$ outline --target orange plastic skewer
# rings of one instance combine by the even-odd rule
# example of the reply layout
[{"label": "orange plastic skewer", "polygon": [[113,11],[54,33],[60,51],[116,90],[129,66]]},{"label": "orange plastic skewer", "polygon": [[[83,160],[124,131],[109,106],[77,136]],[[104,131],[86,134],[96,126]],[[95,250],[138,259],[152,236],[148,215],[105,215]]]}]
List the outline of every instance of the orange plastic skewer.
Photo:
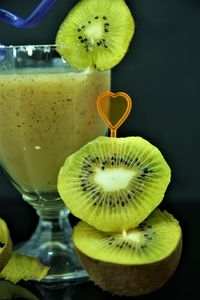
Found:
[{"label": "orange plastic skewer", "polygon": [[[97,99],[97,109],[99,113],[99,114],[104,122],[108,127],[109,128],[111,133],[110,136],[113,137],[117,137],[117,130],[124,122],[127,118],[130,113],[132,106],[132,101],[129,95],[123,92],[121,92],[113,93],[108,91],[99,95]],[[122,117],[119,119],[115,125],[113,125],[109,119],[108,115],[104,112],[102,104],[103,100],[107,97],[114,98],[117,102],[117,98],[122,97],[120,98],[124,98],[127,104],[126,110]]]}]

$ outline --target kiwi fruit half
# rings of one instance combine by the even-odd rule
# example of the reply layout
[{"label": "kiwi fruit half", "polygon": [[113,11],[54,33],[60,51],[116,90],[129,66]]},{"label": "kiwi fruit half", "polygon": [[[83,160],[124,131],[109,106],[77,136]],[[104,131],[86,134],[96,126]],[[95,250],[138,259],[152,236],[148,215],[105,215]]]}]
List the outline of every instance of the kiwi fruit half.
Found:
[{"label": "kiwi fruit half", "polygon": [[118,64],[123,58],[127,51],[134,32],[134,21],[130,11],[124,0],[82,0],[73,8],[59,28],[56,38],[57,50],[64,59],[73,67],[80,70],[85,69],[89,67],[93,68],[95,67],[100,70],[106,70],[111,68]]},{"label": "kiwi fruit half", "polygon": [[58,180],[58,190],[62,199],[74,215],[98,229],[102,231],[107,231],[120,232],[125,229],[134,228],[146,218],[162,200],[167,187],[170,181],[170,169],[159,150],[149,142],[140,137],[113,138],[107,137],[100,137],[87,144],[68,158],[65,162],[59,173]]},{"label": "kiwi fruit half", "polygon": [[130,229],[121,233],[107,233],[97,230],[93,227],[82,221],[77,224],[73,231],[73,242],[82,263],[92,280],[103,289],[115,294],[131,296],[143,295],[154,291],[163,286],[176,269],[180,258],[182,245],[182,238],[181,229],[177,220],[172,215],[165,211],[161,212],[159,209],[155,209],[149,217],[135,229]]}]

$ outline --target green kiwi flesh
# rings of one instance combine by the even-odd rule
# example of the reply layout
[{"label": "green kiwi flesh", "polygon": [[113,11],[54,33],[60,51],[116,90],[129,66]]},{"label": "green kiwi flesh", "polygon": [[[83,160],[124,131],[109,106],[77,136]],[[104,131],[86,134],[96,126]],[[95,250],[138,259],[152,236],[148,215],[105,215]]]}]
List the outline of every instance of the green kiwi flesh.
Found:
[{"label": "green kiwi flesh", "polygon": [[170,169],[159,150],[149,142],[140,137],[115,138],[105,137],[99,137],[86,145],[68,158],[65,162],[59,173],[58,180],[58,190],[62,199],[74,215],[79,218],[98,229],[102,231],[107,231],[120,232],[125,229],[134,228],[144,220],[158,205],[162,200],[167,187],[170,181]]},{"label": "green kiwi flesh", "polygon": [[157,208],[146,220],[133,230],[121,233],[107,233],[98,231],[94,228],[82,221],[73,229],[73,242],[82,263],[92,280],[103,289],[115,294],[121,295],[132,296],[147,294],[156,290],[162,287],[174,272],[178,264],[180,258],[182,246],[182,236],[181,229],[177,220],[170,214],[166,211],[162,212]]},{"label": "green kiwi flesh", "polygon": [[85,69],[89,67],[93,68],[95,67],[100,70],[107,70],[113,67],[119,63],[127,52],[128,48],[134,32],[134,22],[131,13],[124,0],[82,0],[73,8],[59,28],[56,39],[57,49],[61,56],[73,67],[80,70]]}]

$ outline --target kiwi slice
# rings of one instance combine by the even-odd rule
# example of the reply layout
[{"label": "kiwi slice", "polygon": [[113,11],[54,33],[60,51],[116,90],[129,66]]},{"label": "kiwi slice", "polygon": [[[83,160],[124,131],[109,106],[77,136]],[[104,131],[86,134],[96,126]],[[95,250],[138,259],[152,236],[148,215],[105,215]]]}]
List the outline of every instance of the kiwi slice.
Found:
[{"label": "kiwi slice", "polygon": [[124,0],[82,0],[73,8],[59,28],[56,38],[57,50],[64,59],[74,68],[82,70],[89,67],[93,68],[95,67],[100,70],[106,70],[111,68],[118,64],[123,58],[127,51],[134,32],[134,21],[130,11]]},{"label": "kiwi slice", "polygon": [[77,224],[73,231],[73,242],[83,264],[92,280],[102,288],[115,294],[131,296],[135,296],[149,293],[161,287],[168,280],[175,270],[178,264],[180,258],[182,245],[182,238],[181,229],[177,220],[172,215],[165,211],[162,212],[157,208],[148,218],[135,229],[130,229],[121,233],[107,233],[97,230],[93,227],[82,221]]},{"label": "kiwi slice", "polygon": [[87,144],[67,159],[64,164],[59,173],[58,180],[58,190],[61,197],[74,215],[84,221],[100,230],[105,231],[121,232],[124,229],[134,228],[148,216],[162,200],[166,189],[170,181],[170,169],[159,150],[149,142],[140,137],[115,138],[105,137],[100,137]]}]

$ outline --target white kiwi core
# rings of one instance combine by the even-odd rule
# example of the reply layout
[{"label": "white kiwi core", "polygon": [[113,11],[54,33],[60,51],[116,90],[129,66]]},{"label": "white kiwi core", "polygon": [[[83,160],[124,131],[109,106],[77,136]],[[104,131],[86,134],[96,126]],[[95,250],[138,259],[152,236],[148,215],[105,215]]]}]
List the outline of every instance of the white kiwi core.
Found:
[{"label": "white kiwi core", "polygon": [[133,230],[129,230],[127,233],[127,237],[126,235],[127,240],[130,240],[136,243],[140,243],[143,242],[144,239],[143,234],[142,232],[136,229],[131,229]]},{"label": "white kiwi core", "polygon": [[115,168],[102,170],[98,168],[97,167],[95,174],[94,181],[95,179],[96,184],[103,188],[104,191],[109,192],[116,191],[127,188],[129,184],[132,179],[136,174],[135,170],[130,170],[122,168]]},{"label": "white kiwi core", "polygon": [[85,29],[85,33],[88,39],[90,39],[91,44],[93,44],[98,40],[102,38],[104,31],[103,27],[101,23],[95,23],[97,24],[93,24],[89,26]]}]

